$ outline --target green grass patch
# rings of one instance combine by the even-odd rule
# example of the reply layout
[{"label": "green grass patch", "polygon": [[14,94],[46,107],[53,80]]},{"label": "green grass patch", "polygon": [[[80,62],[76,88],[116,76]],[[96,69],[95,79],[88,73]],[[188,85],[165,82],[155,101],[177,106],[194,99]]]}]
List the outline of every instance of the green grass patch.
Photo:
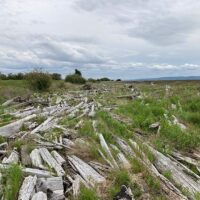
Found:
[{"label": "green grass patch", "polygon": [[100,199],[97,195],[95,190],[93,189],[89,189],[83,186],[82,186],[80,190],[80,193],[78,198],[76,199],[79,200],[100,200]]},{"label": "green grass patch", "polygon": [[18,194],[22,181],[23,178],[21,168],[17,165],[12,165],[7,169],[2,171],[2,177],[1,181],[3,194],[4,195],[4,199],[8,200],[12,200],[17,199]]}]

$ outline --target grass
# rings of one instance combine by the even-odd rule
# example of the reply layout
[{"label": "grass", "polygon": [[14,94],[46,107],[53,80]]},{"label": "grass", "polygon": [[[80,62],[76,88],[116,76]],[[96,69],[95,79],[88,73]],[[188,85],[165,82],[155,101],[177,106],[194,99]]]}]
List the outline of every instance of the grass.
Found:
[{"label": "grass", "polygon": [[112,182],[112,184],[110,188],[108,190],[108,195],[109,199],[113,199],[115,195],[119,192],[122,185],[125,185],[127,187],[131,187],[132,190],[133,188],[133,186],[131,182],[130,177],[127,170],[123,169],[119,170],[118,170],[111,172],[111,173],[109,177],[109,178]]},{"label": "grass", "polygon": [[97,111],[97,118],[98,122],[97,126],[98,132],[102,133],[105,139],[108,143],[113,143],[113,135],[121,136],[125,138],[130,138],[132,136],[132,132],[130,132],[126,125],[121,123],[116,120],[113,119],[107,112],[103,111],[99,111],[98,113]]},{"label": "grass", "polygon": [[95,190],[86,188],[87,187],[82,186],[80,190],[80,193],[78,198],[76,199],[79,200],[100,200],[100,199],[97,195]]},{"label": "grass", "polygon": [[169,180],[171,180],[172,176],[172,174],[170,170],[167,170],[163,172],[163,175]]},{"label": "grass", "polygon": [[17,119],[15,117],[9,114],[2,114],[0,117],[0,127],[3,126],[4,126],[10,123],[15,119]]},{"label": "grass", "polygon": [[8,168],[9,169],[4,170],[2,174],[3,176],[1,180],[2,187],[3,189],[4,199],[8,200],[12,200],[17,199],[17,194],[18,196],[19,189],[21,185],[23,176],[22,177],[22,172],[20,166],[16,165],[13,165]]},{"label": "grass", "polygon": [[27,86],[25,81],[23,80],[0,80],[0,103],[2,103],[8,99],[10,99],[17,96],[25,96],[31,93],[29,89],[27,89]]}]

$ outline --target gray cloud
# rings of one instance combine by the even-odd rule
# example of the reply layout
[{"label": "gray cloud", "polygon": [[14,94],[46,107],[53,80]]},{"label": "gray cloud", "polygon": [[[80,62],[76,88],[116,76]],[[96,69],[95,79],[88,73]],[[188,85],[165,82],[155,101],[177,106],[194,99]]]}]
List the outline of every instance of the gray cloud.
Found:
[{"label": "gray cloud", "polygon": [[37,0],[0,0],[1,11],[0,16],[0,71],[7,73],[11,72],[28,71],[36,67],[42,67],[46,70],[66,74],[70,72],[75,68],[80,68],[85,76],[90,77],[96,77],[107,76],[113,78],[125,78],[123,79],[176,75],[198,75],[200,72],[200,67],[199,56],[200,48],[199,44],[200,24],[199,18],[200,2],[196,0],[165,0],[161,1],[151,0],[67,0],[45,0],[41,1]]}]

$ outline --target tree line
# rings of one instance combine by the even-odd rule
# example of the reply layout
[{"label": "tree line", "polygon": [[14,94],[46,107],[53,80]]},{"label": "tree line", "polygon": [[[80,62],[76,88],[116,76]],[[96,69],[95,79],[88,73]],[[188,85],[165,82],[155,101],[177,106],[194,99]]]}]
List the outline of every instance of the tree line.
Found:
[{"label": "tree line", "polygon": [[[0,72],[0,80],[21,80],[26,79],[26,76],[30,73],[11,73],[7,74],[7,75]],[[53,73],[49,74],[52,79],[55,80],[61,80],[62,78],[61,74],[57,73]]]}]

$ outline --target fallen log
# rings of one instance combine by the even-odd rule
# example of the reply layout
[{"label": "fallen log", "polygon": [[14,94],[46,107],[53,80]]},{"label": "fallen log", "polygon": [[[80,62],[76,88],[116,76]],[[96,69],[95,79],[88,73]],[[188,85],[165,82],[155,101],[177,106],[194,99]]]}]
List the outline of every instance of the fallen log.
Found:
[{"label": "fallen log", "polygon": [[177,152],[172,152],[172,156],[177,160],[181,162],[188,163],[188,164],[193,166],[196,167],[199,172],[200,172],[200,162],[199,162],[196,160],[187,156],[184,156]]},{"label": "fallen log", "polygon": [[56,151],[52,151],[51,153],[52,155],[58,163],[58,164],[62,166],[65,162],[66,164],[66,160]]},{"label": "fallen log", "polygon": [[38,177],[52,177],[52,173],[48,171],[42,170],[31,168],[23,168],[22,171],[26,174],[30,175],[34,175]]},{"label": "fallen log", "polygon": [[120,153],[117,154],[118,162],[119,160],[120,167],[127,169],[130,169],[131,168],[131,164],[130,163],[126,158],[124,154],[120,152]]},{"label": "fallen log", "polygon": [[29,200],[33,195],[35,191],[35,189],[34,189],[36,184],[37,178],[36,176],[32,177],[34,176],[29,176],[25,178],[19,192],[19,195],[18,200]]},{"label": "fallen log", "polygon": [[[26,175],[30,175],[40,177],[52,177],[52,176],[51,172],[43,170],[36,169],[32,168],[22,168],[22,172]],[[0,164],[0,169],[8,169],[10,166],[6,164]]]},{"label": "fallen log", "polygon": [[37,167],[41,169],[47,169],[42,163],[42,159],[40,155],[40,153],[38,149],[34,149],[34,151],[33,149],[30,155],[31,161],[33,166]]},{"label": "fallen log", "polygon": [[17,151],[13,150],[9,157],[3,160],[2,163],[5,164],[17,164],[19,161],[19,153]]},{"label": "fallen log", "polygon": [[110,159],[113,165],[117,168],[119,168],[116,161],[115,160],[106,142],[102,134],[99,134],[100,143],[102,147],[103,148],[107,155]]},{"label": "fallen log", "polygon": [[157,169],[162,172],[162,173],[166,171],[166,170],[171,172],[172,179],[177,185],[181,185],[181,186],[189,191],[189,197],[194,198],[196,193],[198,193],[200,190],[200,177],[196,175],[194,177],[194,175],[191,170],[184,166],[174,160],[173,160],[154,149],[148,145],[146,144],[151,151],[154,155],[156,157],[156,161],[154,163]]},{"label": "fallen log", "polygon": [[33,130],[31,131],[31,135],[32,134],[42,131],[47,130],[51,124],[50,123],[54,118],[55,117],[51,116],[47,119],[41,124]]},{"label": "fallen log", "polygon": [[68,156],[68,158],[70,165],[72,165],[80,174],[87,183],[93,187],[96,185],[94,184],[103,183],[105,180],[105,178],[97,172],[90,166],[86,163],[77,157],[73,155],[72,156]]},{"label": "fallen log", "polygon": [[[143,159],[135,155],[135,154],[129,145],[123,140],[119,138],[116,138],[118,144],[122,151],[127,155],[131,156],[137,160],[144,165],[151,175],[155,178],[160,180],[160,184],[163,191],[166,195],[166,196],[169,200],[173,199],[180,200],[184,200],[189,199],[183,195],[180,191],[180,190],[175,187],[170,181],[161,174],[159,172],[155,167],[148,159],[142,151]],[[138,144],[137,146],[139,147]]]},{"label": "fallen log", "polygon": [[58,162],[57,162],[46,148],[40,148],[39,151],[42,158],[49,166],[51,168],[55,170],[58,176],[61,176],[65,175],[65,172],[59,163],[58,165]]},{"label": "fallen log", "polygon": [[25,121],[28,121],[36,117],[36,114],[32,114],[34,115],[31,115],[17,121],[13,122],[10,124],[6,125],[2,127],[0,127],[0,135],[6,137],[8,137],[18,132],[19,132],[21,127]]}]

